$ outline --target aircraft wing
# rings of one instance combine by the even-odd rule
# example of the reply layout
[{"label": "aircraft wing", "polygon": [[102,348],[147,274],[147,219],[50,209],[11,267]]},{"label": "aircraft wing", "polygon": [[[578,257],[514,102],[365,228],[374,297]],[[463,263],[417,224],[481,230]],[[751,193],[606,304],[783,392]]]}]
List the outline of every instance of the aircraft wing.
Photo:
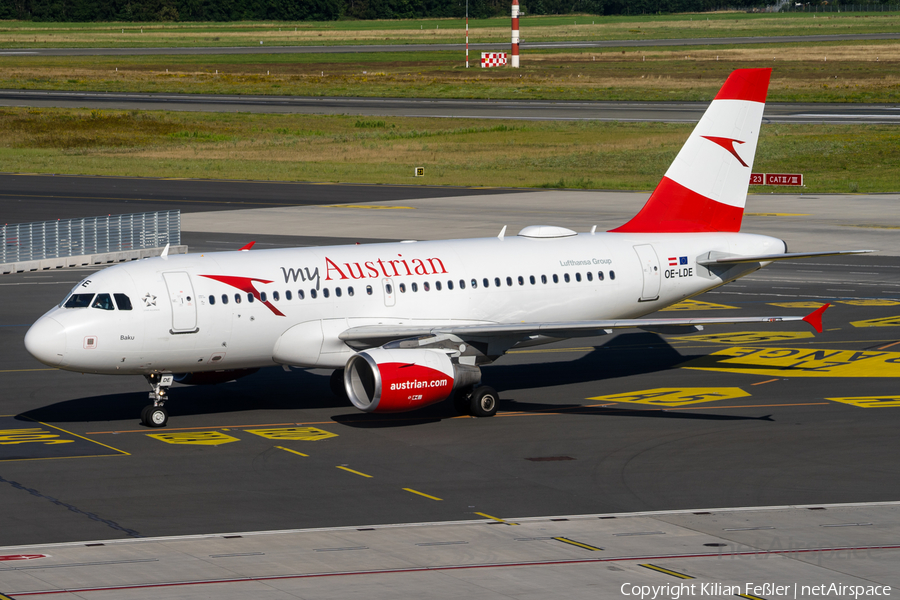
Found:
[{"label": "aircraft wing", "polygon": [[500,337],[526,337],[536,335],[558,338],[583,337],[608,334],[617,329],[635,328],[662,333],[673,333],[679,328],[691,327],[698,329],[705,325],[711,325],[803,321],[808,323],[818,332],[822,332],[821,317],[830,304],[826,304],[805,316],[724,317],[712,318],[662,318],[556,322],[470,324],[454,326],[363,326],[347,329],[339,335],[340,339],[352,346],[374,346],[395,340],[434,335],[454,335],[462,339],[470,339]]},{"label": "aircraft wing", "polygon": [[873,250],[851,250],[847,251],[827,251],[803,253],[787,253],[751,256],[731,255],[727,255],[715,252],[710,253],[709,257],[697,260],[697,264],[708,267],[714,265],[722,265],[742,263],[768,262],[772,261],[843,255],[850,255],[875,252]]}]

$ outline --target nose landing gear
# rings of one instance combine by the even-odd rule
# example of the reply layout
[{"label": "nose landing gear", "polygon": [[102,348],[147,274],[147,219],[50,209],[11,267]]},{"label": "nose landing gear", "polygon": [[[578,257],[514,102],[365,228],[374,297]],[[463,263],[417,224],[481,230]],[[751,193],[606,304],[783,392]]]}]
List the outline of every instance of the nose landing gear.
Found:
[{"label": "nose landing gear", "polygon": [[149,398],[153,403],[145,407],[141,413],[141,418],[142,424],[148,427],[164,427],[168,419],[168,413],[164,407],[165,402],[168,398],[167,392],[169,387],[172,385],[174,378],[172,374],[158,374],[154,373],[145,376],[152,389],[149,394]]}]

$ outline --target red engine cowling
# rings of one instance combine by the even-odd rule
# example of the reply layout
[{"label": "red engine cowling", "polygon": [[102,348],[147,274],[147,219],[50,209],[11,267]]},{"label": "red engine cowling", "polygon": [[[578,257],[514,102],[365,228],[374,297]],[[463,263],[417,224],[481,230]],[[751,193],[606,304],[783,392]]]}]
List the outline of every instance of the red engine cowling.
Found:
[{"label": "red engine cowling", "polygon": [[395,349],[375,348],[352,356],[345,367],[344,380],[347,393],[354,406],[365,412],[402,412],[416,409],[445,400],[457,388],[477,383],[481,377],[480,369],[475,366],[454,364],[446,352],[423,349]]},{"label": "red engine cowling", "polygon": [[175,375],[174,380],[179,383],[187,385],[213,385],[232,381],[252,374],[258,371],[258,367],[251,369],[241,369],[184,373]]}]

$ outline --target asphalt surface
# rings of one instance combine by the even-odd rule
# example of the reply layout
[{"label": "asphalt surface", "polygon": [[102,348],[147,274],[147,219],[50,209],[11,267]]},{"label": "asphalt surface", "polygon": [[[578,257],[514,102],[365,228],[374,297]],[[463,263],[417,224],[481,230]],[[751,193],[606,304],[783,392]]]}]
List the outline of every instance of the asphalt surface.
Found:
[{"label": "asphalt surface", "polygon": [[[781,263],[696,299],[715,304],[714,316],[804,314],[823,301],[836,303],[826,314],[826,331],[811,338],[802,324],[708,330],[702,333],[732,333],[731,338],[684,338],[640,332],[566,342],[510,354],[484,370],[485,381],[501,391],[501,414],[491,419],[457,418],[449,402],[400,415],[364,415],[328,393],[328,372],[269,369],[227,385],[172,388],[169,426],[163,431],[141,428],[138,416],[148,397],[142,378],[83,375],[48,369],[30,357],[21,343],[28,326],[90,271],[78,270],[17,274],[0,278],[0,379],[4,391],[0,407],[0,477],[0,545],[183,534],[473,519],[478,512],[501,518],[653,510],[895,500],[900,492],[897,462],[895,362],[900,360],[900,258],[871,256]],[[773,349],[750,354],[800,357],[789,364],[774,359],[766,372],[751,372],[752,360],[735,366],[713,353],[734,348]],[[193,252],[227,248],[244,240],[194,232]],[[281,236],[262,239],[267,244],[298,245],[346,240]],[[859,396],[895,399],[864,408],[832,399]],[[322,201],[347,202],[345,188],[321,186]],[[311,427],[316,440],[290,440],[294,427]],[[882,327],[858,327],[853,322],[882,318]],[[665,397],[643,391],[674,389]]]},{"label": "asphalt surface", "polygon": [[56,219],[180,209],[183,213],[275,207],[326,205],[338,202],[363,202],[367,203],[424,198],[466,196],[522,191],[516,190],[388,185],[369,185],[252,181],[190,180],[57,175],[29,175],[0,173],[0,223],[20,223]]},{"label": "asphalt surface", "polygon": [[[465,48],[465,43],[453,44],[360,45],[310,46],[270,46],[220,47],[123,48],[54,48],[8,49],[0,50],[0,55],[71,56],[183,55],[222,54],[311,54],[448,51]],[[524,51],[532,49],[597,48],[690,46],[800,43],[842,41],[888,40],[900,39],[900,33],[876,33],[871,34],[816,35],[675,39],[631,40],[608,40],[534,43],[520,42],[520,48]],[[474,51],[496,51],[510,48],[510,43],[470,43],[469,48]]]},{"label": "asphalt surface", "polygon": [[[669,122],[697,122],[710,104],[703,102],[632,102],[442,99],[267,96],[73,92],[59,91],[0,90],[0,106],[52,107],[133,110],[159,110],[209,112],[242,112],[288,114],[337,114],[383,116],[540,120],[571,120]],[[900,123],[900,105],[866,104],[818,104],[766,103],[764,118],[765,123],[852,123],[857,124]]]}]

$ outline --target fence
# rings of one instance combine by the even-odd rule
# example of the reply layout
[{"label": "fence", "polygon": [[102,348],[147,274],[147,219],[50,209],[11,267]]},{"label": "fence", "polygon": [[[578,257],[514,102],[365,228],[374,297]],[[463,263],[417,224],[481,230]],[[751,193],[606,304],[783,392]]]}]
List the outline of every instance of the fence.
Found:
[{"label": "fence", "polygon": [[180,244],[180,210],[104,216],[18,224],[3,225],[0,231],[4,243],[0,252],[0,264],[49,259],[61,257],[88,255],[163,247],[167,244],[175,246]]}]

